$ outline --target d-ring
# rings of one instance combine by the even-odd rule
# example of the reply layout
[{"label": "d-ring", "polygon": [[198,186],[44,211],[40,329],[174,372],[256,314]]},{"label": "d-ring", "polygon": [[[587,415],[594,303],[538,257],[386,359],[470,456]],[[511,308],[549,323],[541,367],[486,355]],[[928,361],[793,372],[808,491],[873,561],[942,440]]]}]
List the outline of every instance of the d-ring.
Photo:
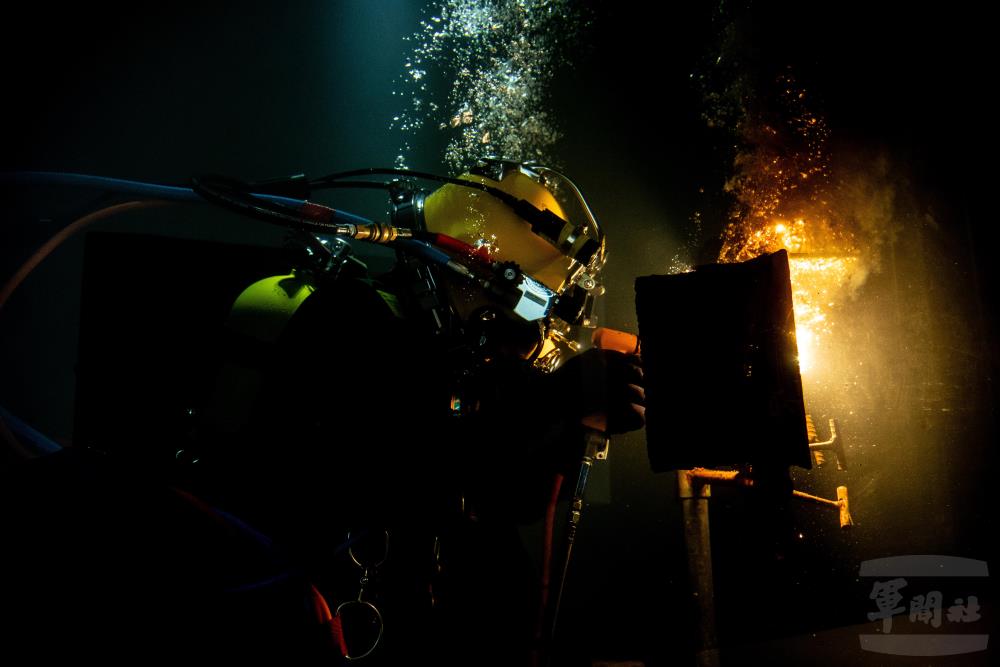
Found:
[{"label": "d-ring", "polygon": [[[350,661],[359,660],[364,658],[371,654],[377,647],[382,637],[384,626],[381,614],[377,608],[372,604],[366,601],[358,600],[350,600],[339,605],[336,609],[335,616],[341,619],[341,628],[344,638],[344,645],[348,652],[344,657]],[[362,605],[370,609],[374,614],[374,618],[378,624],[378,633],[371,645],[366,651],[359,655],[350,655],[350,650],[348,634],[348,628],[343,627],[342,609],[349,608],[353,605]]]}]

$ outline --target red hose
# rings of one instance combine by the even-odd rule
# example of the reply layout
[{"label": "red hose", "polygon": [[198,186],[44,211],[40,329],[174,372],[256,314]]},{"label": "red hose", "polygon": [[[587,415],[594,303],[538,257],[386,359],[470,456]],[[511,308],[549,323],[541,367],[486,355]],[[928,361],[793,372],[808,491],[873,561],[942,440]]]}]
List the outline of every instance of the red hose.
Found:
[{"label": "red hose", "polygon": [[550,500],[545,515],[543,533],[543,544],[541,582],[541,592],[538,616],[536,623],[536,643],[540,644],[544,635],[545,619],[546,621],[551,579],[554,525],[559,496],[564,479],[563,474],[557,473],[554,478]]},{"label": "red hose", "polygon": [[488,247],[484,246],[477,248],[458,239],[444,234],[434,233],[429,236],[431,244],[453,253],[472,256],[482,261],[487,262],[493,261],[490,259]]}]

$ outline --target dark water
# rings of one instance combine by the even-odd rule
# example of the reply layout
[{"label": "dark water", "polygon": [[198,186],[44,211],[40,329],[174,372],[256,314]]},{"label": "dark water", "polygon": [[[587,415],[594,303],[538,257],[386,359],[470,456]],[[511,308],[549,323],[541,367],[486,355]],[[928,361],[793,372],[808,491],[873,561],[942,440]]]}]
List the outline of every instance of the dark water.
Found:
[{"label": "dark water", "polygon": [[[986,26],[970,4],[924,11],[909,5],[869,7],[862,3],[648,10],[591,2],[559,57],[550,61],[539,106],[558,139],[543,131],[546,155],[578,184],[609,236],[604,324],[635,330],[631,282],[638,275],[668,272],[678,259],[714,262],[732,201],[723,188],[733,174],[734,136],[705,125],[705,90],[691,75],[739,76],[747,88],[735,102],[766,101],[774,73],[792,65],[830,127],[832,155],[862,174],[879,158],[887,167],[880,186],[892,189],[892,228],[870,252],[879,261],[863,286],[838,311],[842,325],[826,351],[837,371],[809,397],[819,424],[838,416],[848,445],[849,469],[796,472],[799,488],[830,498],[839,483],[849,486],[856,527],[845,534],[826,513],[795,508],[792,544],[779,564],[759,541],[758,520],[738,494],[721,491],[712,506],[719,627],[727,665],[758,657],[782,664],[894,664],[908,660],[860,652],[857,636],[869,630],[870,582],[857,576],[862,560],[909,554],[945,554],[994,561],[992,482],[996,460],[997,297],[994,166],[996,122],[986,96],[992,79]],[[453,170],[459,158],[446,152],[451,134],[432,125],[404,137],[392,118],[410,112],[414,90],[399,86],[421,22],[436,14],[412,2],[225,3],[194,8],[36,8],[2,27],[6,85],[2,169],[62,170],[174,183],[208,171],[260,178],[303,171],[311,175],[395,162],[401,151],[411,168]],[[653,664],[690,663],[694,631],[673,476],[649,473],[641,433],[613,442],[612,458],[595,483],[570,576],[561,637],[565,655],[580,659],[638,659]],[[0,315],[0,403],[55,438],[71,436],[82,242],[74,239],[52,256]],[[65,221],[91,205],[86,195],[5,191],[0,248],[5,276]],[[105,230],[136,230],[218,240],[278,244],[280,233],[224,214],[180,208],[106,223]],[[448,99],[452,79],[426,66],[441,102],[441,122],[447,124],[465,100]],[[344,208],[379,217],[386,206],[377,194],[336,200]],[[734,59],[727,70],[712,69],[721,44]],[[981,654],[945,663],[929,664],[989,664]],[[985,609],[983,623],[996,625],[995,609]]]}]

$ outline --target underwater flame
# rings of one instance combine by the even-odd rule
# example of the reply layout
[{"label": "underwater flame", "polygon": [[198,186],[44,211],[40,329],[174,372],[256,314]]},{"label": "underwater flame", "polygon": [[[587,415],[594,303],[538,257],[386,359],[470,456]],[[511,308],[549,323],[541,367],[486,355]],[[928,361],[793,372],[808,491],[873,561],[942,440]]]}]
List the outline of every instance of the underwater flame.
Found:
[{"label": "underwater flame", "polygon": [[789,252],[789,264],[800,371],[805,374],[815,370],[822,348],[834,333],[833,310],[849,296],[863,272],[858,256],[849,254],[803,252],[809,223],[806,218],[799,218],[791,222],[767,222],[746,234],[744,244],[738,248],[734,246],[724,246],[720,261],[744,261],[765,253],[783,249]]},{"label": "underwater flame", "polygon": [[789,260],[800,371],[805,374],[814,370],[821,347],[833,333],[833,324],[830,317],[832,311],[846,294],[846,287],[852,284],[852,278],[859,268],[859,258],[851,256],[816,256],[792,255]]},{"label": "underwater flame", "polygon": [[736,197],[719,255],[719,262],[739,262],[782,249],[788,252],[800,371],[805,374],[818,370],[823,349],[834,332],[833,312],[865,278],[856,243],[849,226],[837,220],[827,147],[829,132],[824,119],[808,108],[806,91],[797,85],[789,72],[777,79],[786,117],[781,125],[753,121],[753,115],[745,116],[738,127],[746,148],[735,159],[735,175],[726,183],[726,189]]}]

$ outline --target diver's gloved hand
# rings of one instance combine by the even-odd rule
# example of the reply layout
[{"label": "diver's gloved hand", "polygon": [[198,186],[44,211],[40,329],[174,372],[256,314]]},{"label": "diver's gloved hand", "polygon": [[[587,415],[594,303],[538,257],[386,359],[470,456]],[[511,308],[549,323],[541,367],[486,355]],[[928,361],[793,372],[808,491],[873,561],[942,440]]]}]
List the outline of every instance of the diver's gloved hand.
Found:
[{"label": "diver's gloved hand", "polygon": [[593,348],[573,357],[546,377],[549,392],[558,410],[573,420],[578,420],[585,425],[610,434],[618,434],[640,429],[645,425],[645,399],[640,358],[636,355],[627,355],[616,351]]}]

